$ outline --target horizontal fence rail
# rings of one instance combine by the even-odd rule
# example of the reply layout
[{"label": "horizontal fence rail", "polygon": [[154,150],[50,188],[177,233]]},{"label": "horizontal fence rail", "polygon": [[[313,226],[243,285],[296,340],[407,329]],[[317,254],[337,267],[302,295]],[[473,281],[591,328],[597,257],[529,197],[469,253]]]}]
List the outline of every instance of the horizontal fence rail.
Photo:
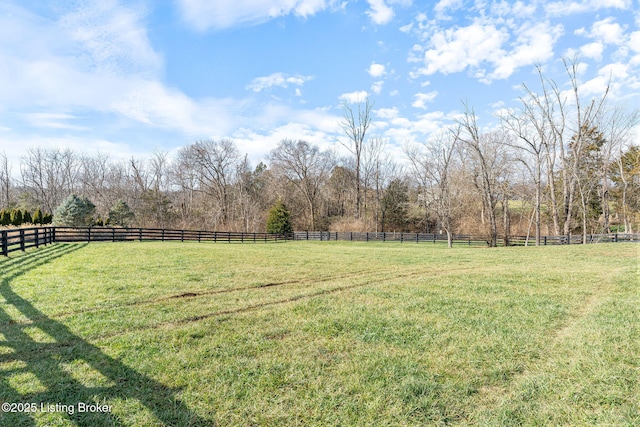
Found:
[{"label": "horizontal fence rail", "polygon": [[[435,243],[447,241],[446,234],[432,233],[361,232],[297,231],[288,235],[267,233],[229,232],[216,231],[136,228],[80,227],[65,227],[51,226],[0,230],[0,255],[7,256],[12,252],[57,242],[85,242],[108,241],[114,242],[135,241],[184,241],[242,243],[263,243],[293,240],[328,241],[393,242]],[[640,242],[640,234],[608,233],[610,234],[590,234],[586,236],[586,243]],[[583,235],[572,235],[569,240],[564,236],[541,236],[541,245],[583,244]],[[457,234],[453,236],[453,244],[480,245],[487,245],[486,236]],[[535,245],[535,238],[523,236],[510,236],[509,245],[516,246]],[[498,245],[505,245],[502,236],[498,241]]]},{"label": "horizontal fence rail", "polygon": [[12,252],[51,243],[60,242],[86,242],[109,241],[113,242],[136,241],[185,241],[239,243],[257,243],[280,242],[292,239],[291,237],[280,234],[265,233],[231,232],[195,230],[158,229],[142,228],[118,228],[96,227],[57,227],[42,227],[0,230],[0,254],[6,256]]},{"label": "horizontal fence rail", "polygon": [[[387,232],[339,232],[317,231],[296,231],[293,235],[294,240],[339,241],[386,242],[403,242],[428,243],[447,242],[447,234],[431,233],[409,233]],[[640,242],[640,234],[630,234],[610,233],[608,234],[590,234],[586,236],[586,243]],[[572,235],[569,240],[564,236],[541,236],[541,245],[583,244],[583,235]],[[453,244],[484,245],[488,243],[487,236],[462,234],[455,234],[453,238]],[[516,246],[535,245],[535,236],[509,236],[509,245]],[[504,236],[499,236],[498,245],[504,245]]]},{"label": "horizontal fence rail", "polygon": [[12,252],[20,250],[23,251],[29,248],[37,247],[55,242],[55,227],[36,227],[32,228],[8,229],[0,230],[0,253],[5,256]]}]

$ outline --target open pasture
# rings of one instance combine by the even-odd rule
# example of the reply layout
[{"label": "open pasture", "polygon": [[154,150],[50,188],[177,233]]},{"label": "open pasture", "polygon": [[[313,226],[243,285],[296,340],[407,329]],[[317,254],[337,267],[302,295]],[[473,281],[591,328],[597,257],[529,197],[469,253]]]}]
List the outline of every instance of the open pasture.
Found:
[{"label": "open pasture", "polygon": [[[500,425],[640,425],[640,245],[624,243],[581,246],[498,248],[446,248],[442,245],[323,242],[293,242],[263,245],[129,242],[57,244],[0,259],[0,403],[16,404],[0,413],[0,425],[22,426],[289,425],[311,426]],[[100,405],[82,413],[81,403]],[[35,404],[25,411],[18,403]]]}]

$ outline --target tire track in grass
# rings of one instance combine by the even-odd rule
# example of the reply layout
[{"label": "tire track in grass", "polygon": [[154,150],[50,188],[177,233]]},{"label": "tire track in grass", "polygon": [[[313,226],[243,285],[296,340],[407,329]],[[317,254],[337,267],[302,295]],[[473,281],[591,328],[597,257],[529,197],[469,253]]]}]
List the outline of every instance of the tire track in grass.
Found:
[{"label": "tire track in grass", "polygon": [[577,308],[567,315],[567,320],[559,327],[548,334],[549,338],[544,348],[539,349],[543,355],[542,360],[530,361],[524,370],[516,374],[503,386],[492,386],[479,388],[480,404],[486,408],[482,410],[482,415],[492,414],[502,406],[514,400],[528,380],[543,373],[552,371],[555,366],[555,361],[558,356],[558,351],[565,341],[574,339],[581,334],[580,326],[582,322],[596,312],[609,298],[610,293],[613,289],[611,284],[601,285],[593,287],[593,292],[584,299]]},{"label": "tire track in grass", "polygon": [[[187,299],[226,294],[237,292],[246,291],[259,290],[289,285],[311,283],[309,284],[328,282],[343,279],[349,279],[366,276],[372,272],[369,270],[364,270],[345,275],[335,275],[318,278],[309,278],[305,279],[266,283],[255,285],[234,288],[186,292],[179,294],[174,294],[146,300],[140,300],[108,305],[102,305],[79,310],[65,311],[46,316],[47,319],[53,319],[60,320],[75,315],[85,314],[137,306],[151,305],[174,300],[177,301]],[[27,322],[13,321],[5,325],[22,325],[32,323],[32,321]],[[44,320],[45,316],[41,318],[30,319],[34,321]],[[6,326],[1,323],[0,326]]]},{"label": "tire track in grass", "polygon": [[[330,288],[321,289],[315,292],[294,295],[287,298],[263,302],[231,309],[225,309],[199,315],[189,317],[150,324],[130,327],[124,330],[118,330],[84,338],[93,341],[98,341],[103,339],[107,339],[132,333],[150,330],[155,330],[168,327],[176,327],[218,317],[226,316],[254,311],[264,308],[288,304],[294,302],[334,294],[368,286],[378,283],[382,284],[387,282],[390,279],[404,279],[423,275],[427,273],[432,273],[433,271],[428,272],[422,270],[405,273],[383,276],[377,275],[361,275],[365,280],[364,282]],[[68,346],[70,343],[59,342],[54,344],[48,344],[63,347]],[[306,283],[312,280],[299,281]],[[328,279],[324,279],[323,282],[331,281]],[[342,275],[339,279],[345,278]]]}]

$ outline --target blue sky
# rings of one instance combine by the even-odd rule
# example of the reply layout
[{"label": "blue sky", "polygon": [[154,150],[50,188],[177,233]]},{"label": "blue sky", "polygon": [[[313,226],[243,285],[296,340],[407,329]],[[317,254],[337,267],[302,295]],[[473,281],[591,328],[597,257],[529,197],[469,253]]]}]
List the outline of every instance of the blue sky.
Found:
[{"label": "blue sky", "polygon": [[480,116],[480,125],[491,127],[497,110],[516,106],[523,82],[537,89],[536,65],[559,84],[567,82],[561,58],[579,58],[581,91],[585,97],[599,95],[611,77],[611,100],[636,109],[640,104],[640,3],[632,0],[487,1],[443,0],[431,3],[414,0],[151,0],[60,1],[0,0],[0,148],[15,165],[30,146],[67,147],[86,154],[109,153],[112,158],[146,157],[154,150],[171,151],[201,139],[231,138],[256,163],[283,138],[305,139],[324,148],[340,148],[342,103],[358,101],[367,93],[375,103],[370,134],[387,138],[389,150],[400,156],[404,142],[424,140],[433,131],[450,124],[465,100]]}]

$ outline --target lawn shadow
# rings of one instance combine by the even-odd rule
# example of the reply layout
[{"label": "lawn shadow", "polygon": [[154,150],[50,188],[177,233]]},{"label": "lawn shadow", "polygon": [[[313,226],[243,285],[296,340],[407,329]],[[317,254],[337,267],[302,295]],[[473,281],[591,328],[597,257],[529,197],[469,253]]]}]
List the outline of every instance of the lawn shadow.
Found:
[{"label": "lawn shadow", "polygon": [[[146,425],[150,422],[170,426],[213,426],[215,422],[204,419],[188,408],[176,395],[180,390],[172,389],[107,355],[99,348],[76,335],[64,324],[48,317],[12,289],[11,281],[36,267],[41,266],[82,248],[85,244],[58,244],[0,261],[0,295],[5,300],[0,302],[0,403],[34,403],[37,413],[27,412],[21,405],[0,409],[0,426],[68,425],[69,421],[78,426],[109,426]],[[95,407],[82,409],[81,404],[94,405],[113,405],[114,400],[127,416],[124,420],[117,411],[97,411]]]}]

